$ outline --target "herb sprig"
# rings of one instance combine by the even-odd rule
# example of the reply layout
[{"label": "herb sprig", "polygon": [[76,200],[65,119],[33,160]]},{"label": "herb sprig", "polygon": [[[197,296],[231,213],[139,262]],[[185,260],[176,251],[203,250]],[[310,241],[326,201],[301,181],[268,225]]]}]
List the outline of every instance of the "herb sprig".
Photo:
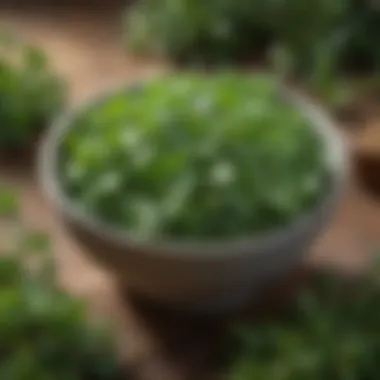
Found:
[{"label": "herb sprig", "polygon": [[84,304],[61,290],[55,283],[55,267],[48,239],[43,233],[23,227],[17,219],[17,201],[12,194],[12,189],[0,187],[0,222],[13,223],[15,233],[10,245],[0,252],[0,376],[1,380],[27,380],[31,379],[50,380],[65,380],[69,379],[82,380],[119,380],[124,379],[112,349],[109,333],[102,327],[92,326],[85,315]]},{"label": "herb sprig", "polygon": [[277,379],[286,380],[314,380],[325,379],[344,380],[377,379],[379,371],[379,362],[380,344],[378,339],[380,311],[379,307],[380,291],[378,286],[377,275],[360,278],[348,282],[340,279],[337,274],[320,275],[310,288],[301,292],[294,303],[282,317],[251,325],[239,325],[233,333],[232,360],[228,380],[273,380]]},{"label": "herb sprig", "polygon": [[65,86],[62,80],[53,72],[43,51],[38,47],[25,43],[6,31],[0,29],[0,118],[2,126],[0,132],[0,149],[8,148],[23,147],[31,143],[50,120],[63,106],[65,98]]}]

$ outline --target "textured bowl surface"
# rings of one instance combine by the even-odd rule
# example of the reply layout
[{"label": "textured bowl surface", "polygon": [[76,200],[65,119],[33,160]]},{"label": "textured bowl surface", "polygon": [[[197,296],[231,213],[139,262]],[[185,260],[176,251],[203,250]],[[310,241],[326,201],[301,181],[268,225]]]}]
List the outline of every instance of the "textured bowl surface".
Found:
[{"label": "textured bowl surface", "polygon": [[[296,265],[313,240],[327,222],[339,200],[348,174],[348,165],[346,144],[332,121],[314,104],[292,92],[287,92],[286,97],[299,108],[311,122],[310,124],[322,137],[326,142],[328,158],[333,175],[330,190],[315,208],[290,225],[264,235],[237,241],[184,244],[177,242],[157,243],[153,242],[139,243],[125,232],[108,226],[78,210],[62,192],[57,176],[57,153],[62,136],[72,125],[72,118],[84,108],[81,107],[63,116],[48,132],[41,148],[39,160],[39,168],[41,181],[44,191],[56,210],[65,226],[82,246],[85,252],[113,273],[119,281],[135,292],[153,299],[181,308],[199,311],[217,311],[235,307],[246,302],[261,290],[263,286],[285,274]],[[103,100],[107,95],[103,95],[92,103]]]}]

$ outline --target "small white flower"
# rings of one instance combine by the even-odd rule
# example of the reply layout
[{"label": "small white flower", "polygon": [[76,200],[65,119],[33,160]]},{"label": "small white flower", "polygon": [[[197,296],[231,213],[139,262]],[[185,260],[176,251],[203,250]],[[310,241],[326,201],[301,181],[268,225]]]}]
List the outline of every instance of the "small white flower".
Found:
[{"label": "small white flower", "polygon": [[134,166],[135,166],[140,169],[147,166],[147,165],[153,161],[154,154],[153,150],[149,147],[147,146],[143,146],[136,149],[136,150],[133,154],[132,161]]},{"label": "small white flower", "polygon": [[140,199],[135,201],[132,205],[132,209],[133,215],[136,225],[135,232],[138,238],[148,238],[153,235],[157,234],[159,228],[160,216],[159,209],[155,203],[147,199]]},{"label": "small white flower", "polygon": [[318,189],[319,183],[319,179],[317,175],[316,174],[312,174],[314,175],[311,175],[307,178],[306,179],[304,185],[304,189],[308,192],[314,192]]},{"label": "small white flower", "polygon": [[71,181],[76,181],[81,179],[84,175],[85,171],[83,167],[77,164],[73,164],[68,166],[68,176]]},{"label": "small white flower", "polygon": [[219,20],[216,24],[215,22],[213,30],[214,35],[220,37],[224,38],[229,36],[231,32],[231,26],[227,19],[223,20]]},{"label": "small white flower", "polygon": [[254,116],[264,115],[269,112],[267,105],[263,102],[257,101],[253,101],[255,102],[250,102],[246,103],[244,107],[244,111],[249,115]]},{"label": "small white flower", "polygon": [[213,100],[212,97],[208,96],[201,96],[197,98],[195,102],[195,106],[198,112],[205,113],[210,110],[213,104]]},{"label": "small white flower", "polygon": [[236,169],[234,165],[233,165],[229,162],[219,162],[212,168],[211,175],[211,179],[213,183],[220,185],[225,185],[230,183],[234,181],[236,177]]},{"label": "small white flower", "polygon": [[179,95],[183,95],[189,93],[192,89],[192,85],[191,81],[187,80],[188,79],[184,79],[175,84],[174,91]]},{"label": "small white flower", "polygon": [[98,184],[98,188],[101,189],[102,192],[107,193],[111,193],[117,190],[118,188],[121,184],[121,178],[118,172],[109,172],[100,177]]},{"label": "small white flower", "polygon": [[141,133],[134,128],[128,127],[130,128],[125,129],[122,134],[121,137],[122,144],[126,147],[129,148],[135,147],[141,140]]}]

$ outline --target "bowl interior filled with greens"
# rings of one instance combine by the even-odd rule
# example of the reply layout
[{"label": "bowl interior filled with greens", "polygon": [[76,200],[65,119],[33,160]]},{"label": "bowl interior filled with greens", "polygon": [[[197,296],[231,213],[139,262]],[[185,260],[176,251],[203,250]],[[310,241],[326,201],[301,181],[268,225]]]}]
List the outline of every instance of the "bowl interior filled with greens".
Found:
[{"label": "bowl interior filled with greens", "polygon": [[256,235],[283,228],[310,211],[326,196],[331,186],[332,169],[329,165],[326,141],[305,115],[291,102],[287,100],[274,79],[265,75],[247,76],[226,73],[208,76],[193,74],[160,78],[141,85],[112,93],[76,115],[60,140],[57,166],[59,183],[67,197],[85,212],[102,222],[128,232],[137,240],[207,240],[230,239]]}]

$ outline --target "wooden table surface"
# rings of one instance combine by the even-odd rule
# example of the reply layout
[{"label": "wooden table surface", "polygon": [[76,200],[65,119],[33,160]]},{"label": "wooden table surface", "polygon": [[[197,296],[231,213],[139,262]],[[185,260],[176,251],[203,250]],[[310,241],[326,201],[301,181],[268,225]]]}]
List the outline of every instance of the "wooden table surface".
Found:
[{"label": "wooden table surface", "polygon": [[[68,290],[88,300],[89,307],[95,315],[105,316],[115,325],[121,354],[137,371],[141,380],[201,380],[203,372],[207,372],[219,342],[220,330],[231,317],[191,317],[162,311],[118,293],[109,277],[99,268],[88,261],[60,227],[41,195],[33,172],[20,172],[14,167],[0,168],[0,181],[9,181],[19,187],[22,197],[22,208],[25,221],[33,226],[47,230],[52,237],[54,252],[59,266],[60,282]],[[128,53],[123,46],[120,25],[120,5],[107,4],[107,10],[92,3],[87,7],[61,7],[58,1],[49,0],[51,6],[29,7],[18,5],[11,8],[0,10],[0,24],[11,27],[23,36],[44,47],[57,71],[66,78],[70,86],[70,100],[74,104],[100,91],[105,87],[136,80],[168,70],[168,66],[161,62],[139,60]],[[318,264],[329,262],[355,269],[361,266],[380,239],[380,206],[365,197],[352,182],[347,188],[347,194],[330,227],[311,250],[306,263],[314,262]]]}]

